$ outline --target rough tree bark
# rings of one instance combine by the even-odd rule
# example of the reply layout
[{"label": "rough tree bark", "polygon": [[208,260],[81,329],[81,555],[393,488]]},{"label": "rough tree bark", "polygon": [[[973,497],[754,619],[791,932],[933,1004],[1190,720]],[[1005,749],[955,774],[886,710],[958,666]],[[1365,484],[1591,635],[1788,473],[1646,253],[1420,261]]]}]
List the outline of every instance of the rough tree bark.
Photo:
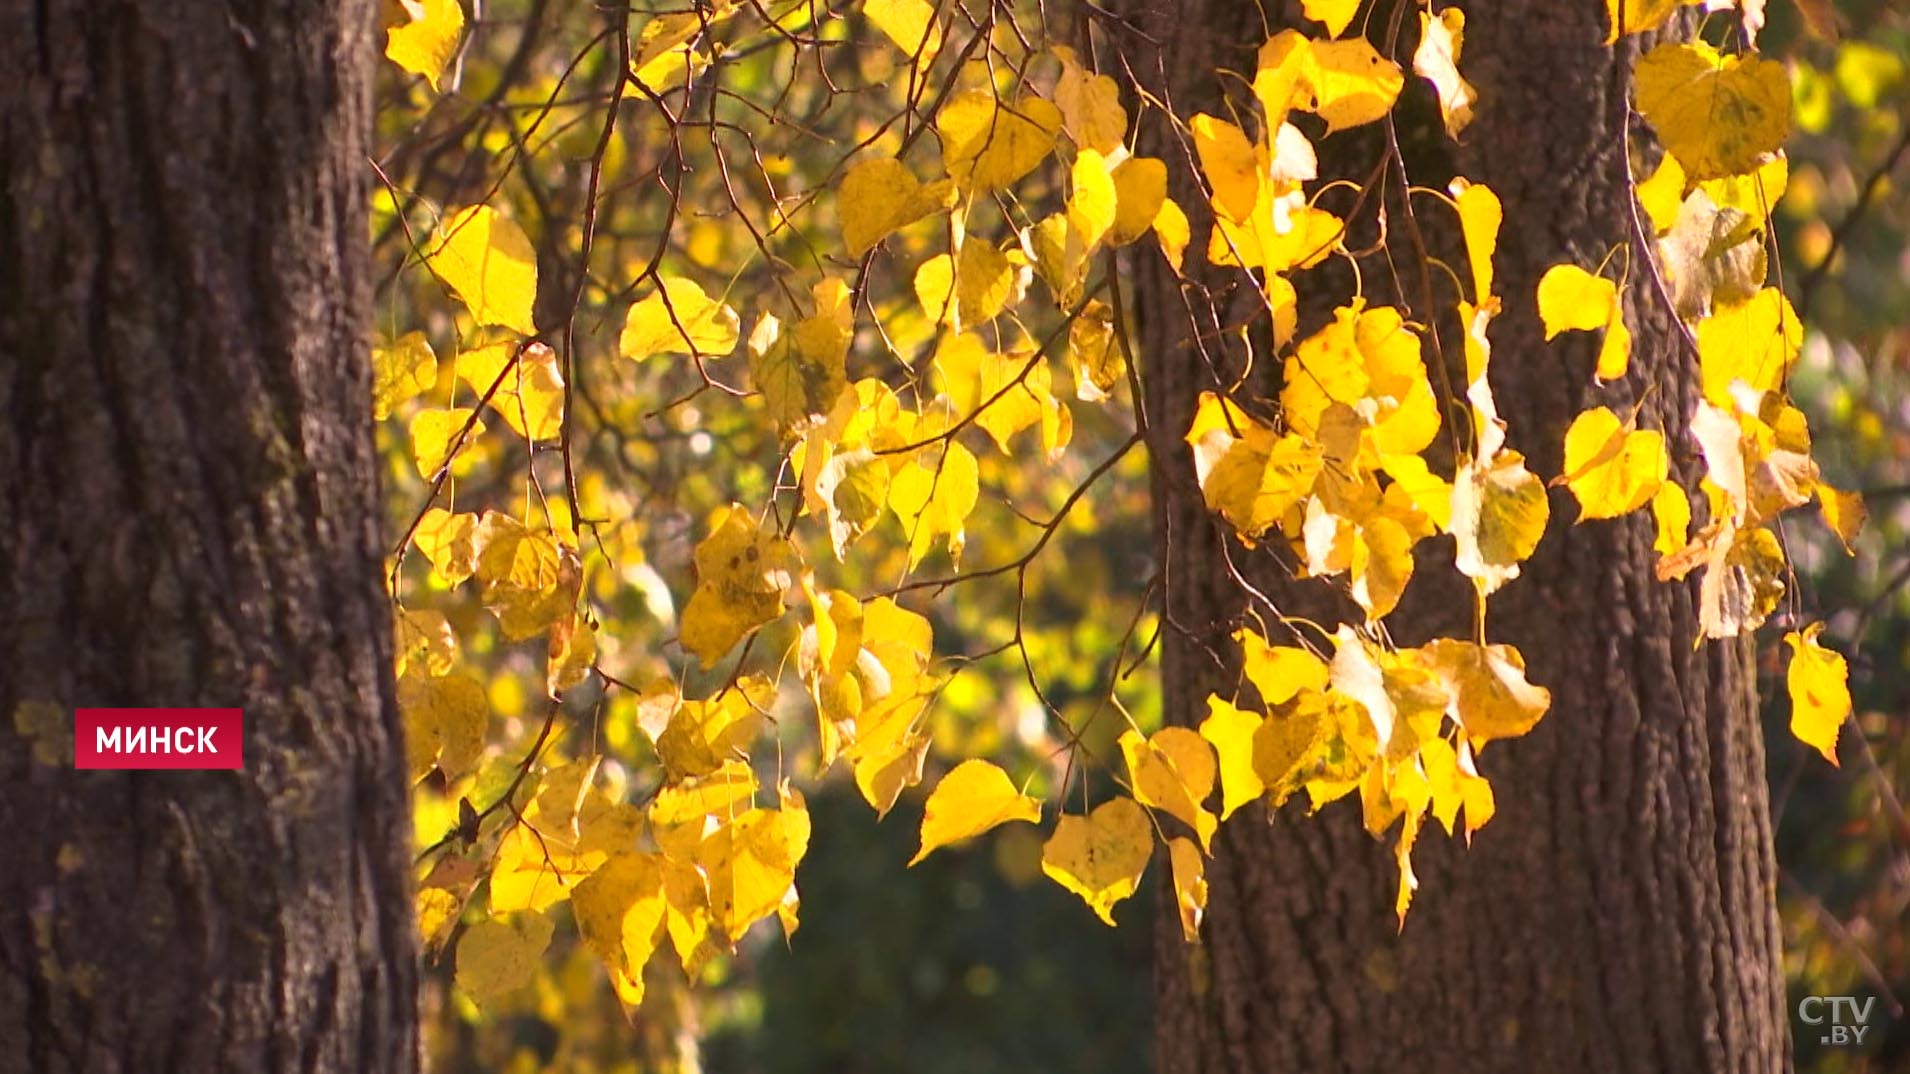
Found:
[{"label": "rough tree bark", "polygon": [[[368,363],[362,332],[370,297],[364,204],[374,13],[366,0],[172,4],[153,0],[5,0],[0,10],[0,508],[0,1072],[404,1072],[416,1069],[415,960],[401,735],[390,679],[389,613],[381,589]],[[243,706],[245,767],[239,772],[78,772],[52,758],[71,745],[71,710],[89,706]]]},{"label": "rough tree bark", "polygon": [[[1490,604],[1489,640],[1517,645],[1554,706],[1530,736],[1486,750],[1481,765],[1498,790],[1499,816],[1463,851],[1433,829],[1413,856],[1422,887],[1401,933],[1392,912],[1395,866],[1388,848],[1362,831],[1356,801],[1337,803],[1311,819],[1294,803],[1268,821],[1260,809],[1241,810],[1220,835],[1201,947],[1185,946],[1170,899],[1159,921],[1157,1059],[1162,1074],[1225,1071],[1775,1071],[1787,1064],[1774,864],[1749,648],[1741,643],[1697,643],[1696,586],[1655,582],[1648,518],[1572,526],[1576,508],[1562,487],[1552,494],[1552,524],[1540,551]],[[1627,318],[1635,333],[1633,369],[1625,383],[1592,399],[1591,353],[1543,343],[1532,298],[1538,275],[1559,260],[1591,265],[1632,236],[1622,130],[1630,54],[1615,68],[1598,0],[1498,0],[1469,4],[1463,68],[1482,101],[1453,163],[1459,173],[1492,186],[1506,207],[1495,267],[1506,310],[1492,325],[1492,384],[1511,439],[1540,476],[1559,473],[1564,427],[1585,406],[1645,400],[1646,421],[1681,446],[1697,375],[1642,271],[1634,271]],[[1190,319],[1208,330],[1246,319],[1252,305],[1227,298],[1228,274],[1205,269],[1187,289],[1154,256],[1134,261],[1170,615],[1164,654],[1166,709],[1179,722],[1198,722],[1210,691],[1230,694],[1237,677],[1214,660],[1248,602],[1221,555],[1223,539],[1203,505],[1181,434],[1213,376],[1191,345]],[[1160,49],[1131,36],[1116,42],[1129,71],[1183,116],[1215,106],[1217,64],[1248,71],[1265,32],[1260,6],[1247,0],[1135,3],[1125,8]],[[1259,558],[1235,551],[1259,585],[1290,609],[1310,610],[1302,591]],[[1401,636],[1465,631],[1469,612],[1428,624],[1423,611],[1395,617]],[[1143,149],[1185,166],[1188,154],[1155,118]],[[1173,194],[1191,213],[1205,205],[1184,177]],[[1419,572],[1452,573],[1449,541]],[[1689,450],[1673,454],[1685,487],[1696,487]],[[1204,245],[1205,221],[1197,218],[1189,258]]]}]

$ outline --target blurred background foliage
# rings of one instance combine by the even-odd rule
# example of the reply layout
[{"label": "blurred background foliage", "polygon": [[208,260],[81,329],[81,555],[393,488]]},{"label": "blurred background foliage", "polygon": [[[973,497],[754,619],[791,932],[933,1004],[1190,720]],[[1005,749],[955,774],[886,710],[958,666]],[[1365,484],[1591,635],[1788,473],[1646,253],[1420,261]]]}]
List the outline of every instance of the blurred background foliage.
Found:
[{"label": "blurred background foliage", "polygon": [[[381,69],[374,232],[381,268],[377,327],[387,339],[422,325],[441,356],[439,401],[457,391],[448,301],[411,254],[446,206],[505,204],[539,246],[540,324],[561,323],[575,295],[580,506],[605,522],[585,558],[603,663],[633,683],[673,676],[675,595],[689,592],[691,542],[709,511],[733,500],[763,504],[783,475],[760,414],[684,371],[619,361],[614,336],[637,279],[661,263],[717,292],[772,296],[787,276],[853,269],[822,258],[802,237],[827,207],[807,200],[858,142],[895,149],[908,129],[882,125],[922,88],[858,15],[800,28],[836,45],[795,55],[769,27],[735,33],[717,91],[683,102],[675,133],[656,108],[632,108],[602,158],[602,219],[587,265],[576,240],[615,55],[589,45],[604,26],[596,6],[559,0],[479,2],[442,95],[386,64]],[[626,1019],[594,958],[561,931],[534,985],[485,1015],[452,989],[448,957],[427,962],[428,1046],[435,1072],[731,1072],[735,1074],[1149,1070],[1153,871],[1109,932],[1070,894],[1039,878],[1040,834],[1017,825],[904,870],[920,823],[919,788],[878,821],[840,770],[810,791],[815,840],[801,868],[802,924],[791,940],[761,927],[735,955],[715,960],[692,991],[672,959],[654,959],[644,1008]],[[1784,627],[1824,618],[1827,641],[1850,656],[1857,711],[1834,770],[1790,736],[1777,634],[1766,635],[1762,689],[1792,1011],[1804,995],[1878,995],[1883,1027],[1865,1049],[1826,1049],[1794,1018],[1800,1069],[1836,1074],[1910,1070],[1910,826],[1903,799],[1910,782],[1910,197],[1910,13],[1882,0],[1846,0],[1838,44],[1804,34],[1790,3],[1772,3],[1762,46],[1792,69],[1798,128],[1776,230],[1784,283],[1810,330],[1791,393],[1811,417],[1826,481],[1865,493],[1871,522],[1851,557],[1822,526],[1792,526],[1786,536],[1799,575]],[[961,653],[933,711],[929,785],[944,756],[992,756],[1052,787],[1070,775],[1054,758],[1068,734],[1105,758],[1128,713],[1146,730],[1157,726],[1144,601],[1153,570],[1144,460],[1136,452],[1074,510],[1041,561],[930,604],[938,653]],[[485,680],[501,751],[468,782],[418,788],[418,838],[425,843],[456,825],[459,797],[490,800],[538,730],[543,656],[498,638],[470,589],[447,591],[414,563],[402,583],[448,617]],[[1010,563],[1123,433],[1096,408],[1076,407],[1075,450],[1051,469],[984,459],[984,503],[970,523],[964,565]],[[505,437],[484,438],[457,466],[461,502],[508,504],[565,524],[568,507],[526,476],[556,482],[558,460]],[[628,692],[577,690],[567,700],[567,735],[556,758],[602,752],[614,780],[655,768]],[[415,514],[426,490],[409,456],[399,414],[380,428],[394,532]],[[892,533],[860,550],[841,586],[865,593],[901,577],[905,543]],[[905,328],[913,297],[900,281],[873,288],[905,330],[877,345],[903,360],[933,327]],[[735,161],[750,162],[718,202],[678,196],[691,175],[705,181]],[[912,263],[936,249],[935,225],[921,224],[891,239],[892,256]],[[813,771],[815,743],[793,727],[781,729],[789,771]],[[767,237],[737,225],[794,207],[813,216]],[[774,145],[748,140],[767,98],[783,125]],[[788,652],[794,636],[770,636],[757,655]],[[1031,679],[1066,720],[1046,720]],[[953,572],[937,554],[916,577]],[[408,17],[392,0],[386,25]]]}]

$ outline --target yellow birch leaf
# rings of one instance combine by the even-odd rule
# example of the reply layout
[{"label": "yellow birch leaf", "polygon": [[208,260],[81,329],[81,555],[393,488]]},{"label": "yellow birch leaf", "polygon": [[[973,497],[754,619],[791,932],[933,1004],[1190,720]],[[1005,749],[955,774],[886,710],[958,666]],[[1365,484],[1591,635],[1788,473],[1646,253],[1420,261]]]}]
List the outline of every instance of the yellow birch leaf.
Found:
[{"label": "yellow birch leaf", "polygon": [[1118,194],[1114,180],[1101,153],[1093,149],[1083,149],[1078,152],[1071,170],[1071,193],[1067,208],[1070,229],[1080,235],[1082,244],[1089,250],[1095,249],[1112,228],[1117,220]]},{"label": "yellow birch leaf", "polygon": [[1117,165],[1111,172],[1116,195],[1116,214],[1106,240],[1111,246],[1122,246],[1137,240],[1153,226],[1165,208],[1166,170],[1164,162],[1154,158],[1129,158]]},{"label": "yellow birch leaf", "polygon": [[1847,662],[1841,654],[1821,646],[1817,639],[1823,628],[1823,623],[1812,623],[1801,632],[1788,632],[1783,640],[1793,651],[1786,679],[1792,706],[1790,726],[1795,738],[1816,749],[1834,766],[1838,765],[1836,745],[1842,725],[1851,712],[1852,704],[1847,681]]},{"label": "yellow birch leaf", "polygon": [[913,866],[938,848],[975,836],[1011,821],[1039,822],[1040,806],[1036,800],[1019,792],[1003,770],[987,760],[971,759],[961,763],[942,777],[928,798],[920,833],[920,848],[908,865]]},{"label": "yellow birch leaf", "polygon": [[1324,23],[1330,37],[1337,37],[1344,33],[1360,6],[1360,0],[1302,0],[1303,12],[1307,18]]},{"label": "yellow birch leaf", "polygon": [[1146,738],[1132,728],[1123,733],[1118,742],[1129,770],[1135,799],[1178,818],[1196,832],[1203,848],[1208,847],[1219,822],[1202,805],[1216,782],[1217,768],[1212,747],[1196,732],[1186,727],[1167,727]]},{"label": "yellow birch leaf", "polygon": [[1474,579],[1482,593],[1489,594],[1518,575],[1519,565],[1535,551],[1549,519],[1549,505],[1542,481],[1525,468],[1523,456],[1513,451],[1501,451],[1489,463],[1473,463],[1463,466],[1454,484],[1451,502],[1451,530],[1456,540],[1455,564],[1461,572]]},{"label": "yellow birch leaf", "polygon": [[1243,672],[1259,693],[1264,705],[1271,707],[1284,704],[1304,690],[1325,690],[1329,677],[1327,664],[1313,653],[1303,649],[1271,645],[1255,631],[1243,627],[1233,635],[1243,650]]},{"label": "yellow birch leaf", "polygon": [[1628,428],[1609,408],[1599,407],[1580,413],[1567,430],[1564,445],[1564,474],[1560,477],[1580,503],[1580,521],[1614,518],[1646,506],[1658,492],[1668,476],[1669,462],[1661,432]]},{"label": "yellow birch leaf", "polygon": [[409,665],[421,668],[430,676],[446,675],[455,664],[459,649],[457,639],[448,620],[442,612],[431,609],[408,609],[394,606],[394,634],[395,674],[402,680]]},{"label": "yellow birch leaf", "polygon": [[1867,508],[1861,494],[1854,491],[1840,491],[1820,481],[1816,486],[1816,495],[1825,523],[1836,535],[1848,554],[1855,555],[1854,543],[1867,518]]},{"label": "yellow birch leaf", "polygon": [[1725,409],[1733,406],[1732,383],[1742,381],[1756,393],[1779,389],[1801,350],[1803,333],[1801,324],[1787,297],[1775,288],[1763,288],[1747,302],[1719,309],[1696,326],[1701,378],[1705,399]]},{"label": "yellow birch leaf", "polygon": [[1205,858],[1200,849],[1187,839],[1178,837],[1169,840],[1168,845],[1172,878],[1184,940],[1191,944],[1199,942],[1199,928],[1208,898],[1208,889],[1204,873]]},{"label": "yellow birch leaf", "polygon": [[1261,715],[1237,707],[1216,695],[1208,697],[1209,716],[1200,724],[1199,732],[1213,747],[1218,760],[1219,776],[1222,787],[1222,807],[1220,816],[1223,821],[1241,806],[1259,797],[1267,788],[1254,767],[1254,738],[1264,720]]},{"label": "yellow birch leaf", "polygon": [[799,795],[786,797],[784,810],[751,809],[705,840],[696,857],[708,876],[709,908],[712,919],[732,945],[739,940],[752,923],[782,911],[792,891],[797,867],[806,851],[811,829],[807,811]]},{"label": "yellow birch leaf", "polygon": [[472,539],[477,551],[476,575],[482,585],[482,602],[497,616],[501,630],[513,641],[543,633],[553,623],[572,612],[581,586],[581,566],[574,549],[560,543],[547,531],[531,531],[515,518],[498,511],[487,511],[479,520]]},{"label": "yellow birch leaf", "polygon": [[1404,84],[1404,77],[1398,65],[1382,56],[1366,39],[1355,39],[1310,44],[1314,71],[1312,75],[1313,105],[1310,110],[1326,121],[1328,134],[1381,119],[1390,111]]},{"label": "yellow birch leaf", "polygon": [[783,332],[780,320],[765,312],[751,332],[747,343],[751,382],[762,395],[768,414],[785,437],[798,432],[827,415],[847,387],[846,362],[849,334],[827,315],[819,314],[798,324],[793,332]]},{"label": "yellow birch leaf", "polygon": [[987,432],[1004,454],[1011,454],[1010,441],[1018,432],[1042,424],[1044,445],[1050,455],[1067,441],[1062,428],[1071,429],[1071,419],[1064,418],[1065,408],[1052,394],[1052,373],[1040,352],[995,353],[975,334],[945,337],[933,361],[942,386],[959,415],[975,414],[975,424]]},{"label": "yellow birch leaf", "polygon": [[901,52],[923,65],[929,64],[940,51],[942,34],[936,19],[936,6],[923,0],[866,0],[862,6],[863,13],[890,39]]},{"label": "yellow birch leaf", "polygon": [[897,229],[929,215],[949,209],[954,199],[954,184],[944,179],[925,184],[918,181],[905,165],[893,158],[869,158],[858,162],[843,176],[838,189],[837,203],[844,244],[851,257],[859,258]]},{"label": "yellow birch leaf", "polygon": [[938,324],[947,324],[960,334],[980,327],[999,314],[1013,296],[1016,279],[1015,268],[1001,251],[988,242],[972,239],[963,245],[958,255],[939,254],[923,263],[914,275],[913,288],[924,312]]},{"label": "yellow birch leaf", "polygon": [[1105,400],[1126,375],[1126,365],[1120,343],[1116,338],[1110,306],[1098,300],[1091,300],[1083,307],[1069,329],[1068,360],[1075,373],[1075,397],[1085,403]]},{"label": "yellow birch leaf", "polygon": [[1393,482],[1388,491],[1395,487],[1400,488],[1415,508],[1422,512],[1439,532],[1445,532],[1450,528],[1452,485],[1433,472],[1419,455],[1383,455],[1381,462],[1384,470]]},{"label": "yellow birch leaf", "polygon": [[563,692],[583,681],[595,663],[597,651],[595,628],[583,616],[574,614],[561,619],[551,627],[546,652],[546,681],[547,697],[561,699]]},{"label": "yellow birch leaf", "polygon": [[489,907],[493,914],[527,909],[540,912],[569,898],[577,883],[604,863],[608,855],[602,850],[580,852],[573,837],[553,824],[534,830],[528,822],[514,824],[500,841],[489,882]]},{"label": "yellow birch leaf", "polygon": [[1181,275],[1185,249],[1190,241],[1190,224],[1183,210],[1170,198],[1164,197],[1159,211],[1152,224],[1163,253],[1176,275]]},{"label": "yellow birch leaf", "polygon": [[467,207],[443,218],[433,244],[423,256],[428,267],[456,293],[479,325],[498,325],[528,336],[536,333],[533,315],[537,284],[536,252],[519,225],[483,205]]},{"label": "yellow birch leaf", "polygon": [[1664,24],[1678,7],[1695,0],[1604,0],[1610,24],[1605,42],[1608,46],[1616,42],[1621,33],[1628,36],[1656,29]]},{"label": "yellow birch leaf", "polygon": [[1153,833],[1143,808],[1131,798],[1118,797],[1102,804],[1086,816],[1061,815],[1053,835],[1043,846],[1042,864],[1044,874],[1082,898],[1104,923],[1114,926],[1113,907],[1134,893],[1153,851]]},{"label": "yellow birch leaf", "polygon": [[1421,41],[1415,52],[1413,63],[1414,71],[1433,84],[1448,135],[1455,139],[1471,121],[1477,98],[1475,89],[1461,76],[1457,65],[1463,46],[1465,15],[1460,8],[1448,7],[1435,17],[1425,10],[1420,11]]},{"label": "yellow birch leaf", "polygon": [[1451,698],[1448,712],[1475,747],[1491,740],[1523,736],[1548,712],[1551,698],[1548,690],[1527,681],[1522,653],[1508,644],[1487,645],[1441,637],[1420,648],[1421,662],[1444,682]]},{"label": "yellow birch leaf", "polygon": [[900,520],[909,539],[909,561],[911,569],[925,557],[938,536],[946,535],[950,558],[958,561],[965,542],[965,521],[979,499],[979,467],[972,453],[962,445],[949,440],[939,449],[924,449],[933,460],[926,463],[918,456],[893,473],[888,487],[888,505]]},{"label": "yellow birch leaf", "polygon": [[1238,223],[1252,222],[1262,182],[1261,167],[1253,145],[1237,125],[1202,112],[1194,116],[1189,123],[1198,157],[1212,193],[1213,208]]},{"label": "yellow birch leaf", "polygon": [[1537,288],[1537,303],[1547,341],[1568,330],[1595,330],[1606,327],[1611,321],[1618,304],[1616,288],[1612,281],[1596,276],[1571,263],[1551,266],[1542,276]]},{"label": "yellow birch leaf", "polygon": [[680,643],[708,669],[745,636],[782,615],[784,593],[791,584],[794,549],[770,527],[758,527],[740,505],[733,504],[713,514],[709,534],[695,549],[697,586],[683,612],[679,634]]},{"label": "yellow birch leaf", "polygon": [[1056,84],[1054,98],[1063,118],[1063,126],[1078,148],[1106,155],[1112,154],[1122,146],[1127,130],[1128,118],[1120,101],[1118,85],[1110,76],[1086,72],[1072,50],[1062,46],[1053,50],[1063,63],[1063,72]]},{"label": "yellow birch leaf", "polygon": [[464,22],[463,10],[458,0],[407,0],[403,5],[411,21],[387,30],[386,56],[405,70],[424,77],[434,91],[438,90],[443,71],[456,52]]},{"label": "yellow birch leaf", "polygon": [[1054,105],[1037,97],[1026,97],[1011,105],[1001,105],[991,89],[974,89],[955,94],[937,114],[935,125],[942,138],[943,160],[947,173],[961,189],[978,196],[1012,184],[1031,170],[1052,151],[1056,135],[1062,125],[1062,115]]},{"label": "yellow birch leaf", "polygon": [[440,470],[452,462],[451,453],[459,435],[470,422],[470,432],[457,447],[457,453],[462,456],[485,428],[482,420],[473,420],[474,410],[470,408],[424,409],[413,416],[408,427],[415,464],[421,477],[428,481],[433,480]]},{"label": "yellow birch leaf", "polygon": [[533,441],[558,439],[562,431],[565,385],[554,350],[538,342],[525,347],[513,365],[512,355],[518,351],[516,343],[501,343],[461,352],[456,359],[457,375],[481,397],[494,383],[499,385],[488,404],[518,435]]},{"label": "yellow birch leaf", "polygon": [[710,298],[699,285],[685,278],[664,275],[661,286],[630,307],[620,338],[620,352],[635,361],[666,354],[691,354],[706,358],[720,358],[732,353],[740,337],[740,318],[731,306]]},{"label": "yellow birch leaf", "polygon": [[1676,157],[1665,152],[1658,167],[1649,178],[1637,184],[1635,190],[1639,203],[1645,210],[1653,226],[1655,234],[1661,235],[1671,230],[1676,223],[1685,200],[1686,176]]},{"label": "yellow birch leaf", "polygon": [[471,576],[476,571],[477,553],[474,538],[478,517],[471,513],[453,513],[434,507],[427,510],[420,520],[414,535],[414,543],[432,564],[434,572],[448,585],[455,586]]},{"label": "yellow birch leaf", "polygon": [[388,343],[375,346],[372,354],[374,379],[373,390],[374,419],[384,420],[397,405],[430,390],[437,382],[437,360],[423,332],[414,331]]},{"label": "yellow birch leaf", "polygon": [[1685,548],[1688,541],[1691,513],[1689,498],[1684,489],[1675,482],[1667,480],[1658,489],[1651,502],[1655,525],[1654,551],[1663,556],[1669,556]]},{"label": "yellow birch leaf", "polygon": [[459,941],[456,956],[455,978],[459,987],[481,1007],[491,1007],[529,983],[539,967],[553,931],[552,922],[541,913],[531,913],[508,922],[494,918],[479,922],[467,929]]},{"label": "yellow birch leaf", "polygon": [[664,730],[655,740],[656,751],[670,780],[712,775],[743,752],[759,733],[765,719],[758,710],[773,703],[774,689],[762,676],[745,676],[734,688],[708,700],[682,700],[671,714]]},{"label": "yellow birch leaf", "polygon": [[1369,620],[1378,620],[1391,613],[1397,605],[1413,573],[1413,538],[1399,522],[1387,517],[1377,517],[1360,527],[1349,572],[1351,594],[1366,612]]},{"label": "yellow birch leaf", "polygon": [[406,727],[406,747],[412,778],[421,778],[435,766],[455,781],[473,770],[483,753],[492,706],[481,683],[466,674],[449,674],[435,677],[414,671],[398,680],[398,705]]},{"label": "yellow birch leaf", "polygon": [[1606,326],[1594,372],[1595,378],[1602,382],[1610,382],[1623,377],[1629,368],[1632,336],[1622,317],[1622,303],[1614,301]]},{"label": "yellow birch leaf", "polygon": [[1792,99],[1790,81],[1783,64],[1755,55],[1723,55],[1702,40],[1687,44],[1661,43],[1636,62],[1635,74],[1639,112],[1650,122],[1668,151],[1677,157],[1690,180],[1701,181],[1756,171],[1767,155],[1779,149],[1790,132]]},{"label": "yellow birch leaf", "polygon": [[642,1002],[643,970],[664,936],[666,909],[661,861],[654,855],[629,853],[617,855],[576,885],[571,902],[579,936],[585,946],[603,960],[619,999],[630,1008]]}]

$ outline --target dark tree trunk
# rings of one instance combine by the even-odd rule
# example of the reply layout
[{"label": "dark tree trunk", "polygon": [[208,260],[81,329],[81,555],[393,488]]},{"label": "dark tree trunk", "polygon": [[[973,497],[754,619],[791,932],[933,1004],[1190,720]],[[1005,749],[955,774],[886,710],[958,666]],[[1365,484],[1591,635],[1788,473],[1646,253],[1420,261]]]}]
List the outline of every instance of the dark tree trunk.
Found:
[{"label": "dark tree trunk", "polygon": [[[1696,586],[1655,582],[1648,517],[1572,526],[1574,503],[1558,488],[1542,549],[1489,605],[1489,640],[1517,645],[1554,706],[1533,734],[1486,750],[1481,765],[1498,792],[1498,816],[1465,850],[1430,830],[1413,856],[1422,886],[1401,932],[1392,911],[1396,871],[1389,847],[1365,834],[1353,800],[1306,818],[1296,802],[1268,821],[1260,808],[1243,809],[1223,830],[1209,874],[1211,899],[1200,947],[1184,945],[1173,905],[1164,906],[1158,940],[1158,1064],[1160,1071],[1773,1071],[1787,1064],[1772,841],[1748,644],[1697,641]],[[1563,430],[1577,411],[1603,403],[1622,410],[1651,384],[1646,421],[1682,446],[1697,375],[1639,267],[1627,305],[1635,342],[1631,377],[1613,390],[1593,391],[1591,342],[1574,349],[1543,343],[1532,298],[1539,274],[1561,260],[1591,265],[1632,236],[1622,128],[1630,55],[1615,69],[1598,0],[1495,0],[1469,4],[1463,68],[1482,100],[1453,166],[1499,193],[1506,211],[1495,265],[1506,312],[1492,325],[1492,382],[1514,446],[1541,477],[1559,473]],[[1236,678],[1216,662],[1249,599],[1230,574],[1180,438],[1213,375],[1190,339],[1190,310],[1221,362],[1218,326],[1248,319],[1254,305],[1224,293],[1238,271],[1195,270],[1186,289],[1155,256],[1135,257],[1133,305],[1140,315],[1170,618],[1164,655],[1167,712],[1180,723],[1198,722],[1209,692],[1231,693]],[[1162,49],[1119,40],[1128,67],[1183,117],[1215,104],[1217,64],[1250,71],[1263,28],[1258,4],[1236,0],[1129,6]],[[1421,597],[1394,617],[1399,637],[1467,631],[1469,598]],[[1302,589],[1235,545],[1234,557],[1284,609],[1320,614]],[[1204,245],[1204,203],[1183,179],[1173,195],[1196,217],[1190,261]],[[1453,572],[1449,540],[1421,562],[1418,590]],[[1144,149],[1185,168],[1181,144],[1155,125]],[[1418,292],[1398,212],[1390,236],[1411,298]],[[1674,468],[1695,488],[1692,452],[1674,446]],[[1368,145],[1357,171],[1370,170],[1378,146]]]},{"label": "dark tree trunk", "polygon": [[[364,0],[202,4],[145,0],[3,0],[0,8],[0,560],[0,1072],[404,1072],[416,1069],[415,954],[401,729],[389,679],[389,612],[383,598],[365,324],[369,298],[364,176],[375,12]],[[71,745],[71,710],[97,706],[243,706],[245,766],[238,772],[78,772],[54,756]]]}]

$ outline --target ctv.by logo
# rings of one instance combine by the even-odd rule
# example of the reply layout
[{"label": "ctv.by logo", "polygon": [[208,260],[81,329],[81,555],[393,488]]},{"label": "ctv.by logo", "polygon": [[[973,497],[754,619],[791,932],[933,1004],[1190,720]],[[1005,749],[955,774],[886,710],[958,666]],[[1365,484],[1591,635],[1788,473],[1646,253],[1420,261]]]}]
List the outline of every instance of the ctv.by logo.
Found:
[{"label": "ctv.by logo", "polygon": [[1799,1000],[1797,1012],[1799,1019],[1807,1025],[1820,1028],[1819,1043],[1826,1046],[1861,1046],[1870,1027],[1869,1020],[1875,1008],[1876,996],[1868,997],[1861,1001],[1851,996],[1820,996],[1812,995]]}]

